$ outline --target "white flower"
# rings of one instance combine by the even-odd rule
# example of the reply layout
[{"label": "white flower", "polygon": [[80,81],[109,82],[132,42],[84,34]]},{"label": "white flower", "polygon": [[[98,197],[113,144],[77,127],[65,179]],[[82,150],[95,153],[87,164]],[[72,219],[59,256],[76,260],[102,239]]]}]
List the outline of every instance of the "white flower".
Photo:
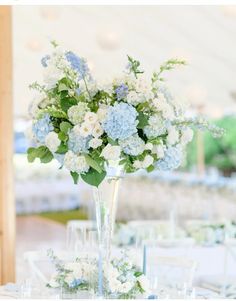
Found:
[{"label": "white flower", "polygon": [[104,131],[101,125],[99,124],[101,123],[96,123],[92,131],[92,135],[97,138],[101,136],[104,132]]},{"label": "white flower", "polygon": [[140,100],[139,96],[136,91],[130,91],[127,96],[126,100],[128,101],[126,102],[132,105],[137,105],[140,101],[138,100]]},{"label": "white flower", "polygon": [[162,111],[162,114],[165,119],[173,120],[175,117],[174,111],[172,107],[171,107],[168,103]]},{"label": "white flower", "polygon": [[102,139],[96,138],[94,138],[90,140],[89,143],[89,147],[93,148],[94,149],[95,149],[102,145],[103,142]]},{"label": "white flower", "polygon": [[70,107],[67,113],[68,115],[69,120],[75,125],[80,124],[84,119],[84,117],[87,111],[88,111],[88,107],[86,103],[82,102],[77,103],[79,104]]},{"label": "white flower", "polygon": [[137,169],[143,168],[142,167],[141,161],[137,160],[135,160],[133,164],[133,166]]},{"label": "white flower", "polygon": [[161,93],[160,93],[157,98],[154,99],[153,102],[154,105],[157,110],[157,111],[161,112],[163,117],[166,119],[172,120],[175,116],[174,111],[172,107],[166,100],[165,96]]},{"label": "white flower", "polygon": [[146,168],[153,164],[154,160],[154,158],[150,155],[146,155],[142,163],[142,168]]},{"label": "white flower", "polygon": [[80,130],[80,134],[82,137],[86,137],[92,134],[93,129],[93,125],[87,122],[85,122],[81,125]]},{"label": "white flower", "polygon": [[132,288],[134,284],[132,283],[134,282],[127,282],[129,281],[122,283],[119,288],[119,292],[124,293],[128,293]]},{"label": "white flower", "polygon": [[50,132],[46,137],[45,140],[45,144],[51,152],[56,152],[61,143],[60,139],[58,138],[58,134],[54,132]]},{"label": "white flower", "polygon": [[177,143],[179,140],[179,132],[180,131],[176,130],[177,129],[173,126],[168,129],[167,142],[169,145],[173,145]]},{"label": "white flower", "polygon": [[72,152],[73,151],[69,151],[65,154],[64,161],[64,166],[70,171],[79,173],[83,173],[88,171],[89,169],[89,165],[88,165],[84,156],[79,156]]},{"label": "white flower", "polygon": [[105,106],[101,106],[98,110],[97,113],[98,121],[103,122],[106,118],[107,113],[108,109],[108,107],[104,105]]},{"label": "white flower", "polygon": [[187,128],[183,130],[182,129],[181,135],[182,133],[181,138],[181,144],[185,145],[190,142],[192,141],[193,137],[193,130],[191,128]]},{"label": "white flower", "polygon": [[45,84],[46,84],[48,89],[54,88],[59,80],[63,78],[64,76],[64,72],[61,70],[57,68],[58,67],[51,64],[48,67],[44,68],[44,72],[43,76]]},{"label": "white flower", "polygon": [[146,276],[144,275],[142,275],[137,278],[137,279],[140,285],[145,292],[148,292],[150,288],[150,285],[148,280]]},{"label": "white flower", "polygon": [[43,92],[36,92],[32,100],[29,105],[28,110],[28,111],[30,115],[30,116],[34,118],[37,114],[39,110],[39,107],[40,103],[48,96]]},{"label": "white flower", "polygon": [[69,286],[73,281],[75,278],[73,275],[74,274],[67,274],[67,275],[64,280]]},{"label": "white flower", "polygon": [[113,292],[120,292],[120,290],[121,282],[115,278],[111,277],[110,279],[109,277],[109,290],[110,288],[111,292],[115,293]]},{"label": "white flower", "polygon": [[60,286],[58,282],[57,281],[57,274],[55,274],[57,273],[53,274],[48,284],[50,285],[50,287],[54,288],[58,288]]},{"label": "white flower", "polygon": [[114,146],[110,144],[109,145],[108,143],[102,151],[101,156],[103,156],[106,160],[110,161],[108,160],[113,160],[115,161],[120,159],[121,149],[121,147],[119,146]]},{"label": "white flower", "polygon": [[95,124],[97,122],[98,118],[97,114],[93,112],[87,112],[85,115],[84,120],[86,123]]},{"label": "white flower", "polygon": [[152,153],[156,154],[160,160],[162,158],[165,156],[165,148],[163,144],[157,144],[159,145],[155,145],[152,151]]},{"label": "white flower", "polygon": [[153,144],[149,142],[149,143],[146,144],[145,147],[146,150],[152,150],[153,148]]}]

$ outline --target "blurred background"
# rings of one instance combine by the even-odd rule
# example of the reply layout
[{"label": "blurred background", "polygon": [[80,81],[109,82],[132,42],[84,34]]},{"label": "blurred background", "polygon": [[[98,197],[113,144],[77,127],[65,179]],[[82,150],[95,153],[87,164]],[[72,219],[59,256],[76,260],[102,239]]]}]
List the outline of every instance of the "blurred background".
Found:
[{"label": "blurred background", "polygon": [[[28,88],[29,84],[42,78],[41,57],[50,51],[50,40],[55,40],[65,48],[75,51],[78,55],[87,58],[90,69],[99,82],[103,82],[121,74],[127,62],[127,53],[140,61],[148,76],[153,71],[158,69],[161,63],[171,57],[179,57],[187,60],[188,66],[172,72],[167,76],[167,85],[179,101],[189,103],[189,113],[194,114],[201,114],[209,118],[215,123],[226,129],[226,133],[222,139],[213,139],[210,135],[197,132],[193,141],[187,151],[185,160],[178,171],[165,173],[155,172],[149,174],[139,173],[125,178],[122,183],[118,205],[117,218],[118,223],[126,223],[133,220],[168,220],[175,223],[181,230],[179,235],[190,232],[186,225],[188,220],[199,220],[207,222],[211,229],[226,229],[226,225],[230,225],[228,236],[236,237],[236,86],[235,78],[236,61],[236,6],[83,6],[14,6],[13,11],[14,67],[14,106],[15,152],[14,158],[15,174],[15,187],[17,218],[17,255],[31,249],[64,247],[67,222],[73,219],[94,219],[94,213],[91,188],[82,183],[77,186],[73,184],[67,171],[59,170],[56,161],[46,165],[37,163],[29,164],[25,154],[28,144],[24,134],[30,122],[28,114],[28,105],[32,97]],[[219,243],[220,239],[213,232],[210,239],[212,243]],[[121,235],[119,244],[130,243],[126,235]],[[117,230],[118,239],[122,227]],[[18,275],[22,267],[18,264]],[[162,229],[162,235],[168,235]]]}]

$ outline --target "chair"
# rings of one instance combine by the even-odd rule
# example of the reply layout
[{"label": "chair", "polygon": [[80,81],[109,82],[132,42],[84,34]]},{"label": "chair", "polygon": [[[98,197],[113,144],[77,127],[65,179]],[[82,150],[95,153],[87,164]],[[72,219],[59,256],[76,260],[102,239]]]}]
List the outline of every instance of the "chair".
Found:
[{"label": "chair", "polygon": [[96,230],[96,226],[95,221],[89,220],[71,220],[67,223],[66,238],[66,245],[68,250],[73,251],[77,251],[84,247],[87,241],[87,232],[91,231]]},{"label": "chair", "polygon": [[184,257],[170,256],[159,256],[159,249],[158,245],[154,244],[153,242],[148,244],[147,241],[144,247],[143,265],[145,274],[146,274],[153,286],[165,286],[173,288],[184,288],[182,287],[191,288],[192,286],[193,280],[197,264],[194,260],[188,259]]}]

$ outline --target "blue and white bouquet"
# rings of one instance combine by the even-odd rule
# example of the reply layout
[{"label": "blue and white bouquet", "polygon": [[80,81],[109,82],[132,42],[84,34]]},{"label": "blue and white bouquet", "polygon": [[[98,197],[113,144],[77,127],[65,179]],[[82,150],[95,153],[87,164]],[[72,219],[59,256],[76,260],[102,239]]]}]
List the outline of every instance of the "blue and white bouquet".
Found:
[{"label": "blue and white bouquet", "polygon": [[98,186],[106,175],[106,166],[113,162],[118,162],[127,174],[145,168],[149,173],[155,169],[168,170],[177,168],[181,163],[185,146],[192,140],[194,126],[205,129],[209,129],[216,135],[221,134],[221,130],[208,124],[204,119],[186,118],[184,108],[172,98],[168,91],[163,86],[163,73],[185,63],[184,61],[176,59],[169,60],[163,64],[158,72],[153,73],[150,82],[146,82],[138,61],[128,56],[128,65],[122,77],[116,79],[105,85],[101,86],[95,82],[85,60],[70,51],[64,51],[56,43],[52,43],[54,47],[53,52],[42,59],[44,84],[35,82],[30,87],[36,90],[36,94],[30,106],[29,111],[33,120],[32,127],[32,136],[36,147],[28,148],[28,159],[31,163],[38,157],[42,163],[48,163],[54,158],[64,167],[70,171],[75,183],[81,178],[91,185]]}]

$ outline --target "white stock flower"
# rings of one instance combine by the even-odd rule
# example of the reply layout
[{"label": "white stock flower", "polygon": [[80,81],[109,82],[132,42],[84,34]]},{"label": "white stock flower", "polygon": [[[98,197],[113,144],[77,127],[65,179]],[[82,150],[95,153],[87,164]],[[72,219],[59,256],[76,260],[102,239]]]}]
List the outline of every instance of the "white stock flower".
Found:
[{"label": "white stock flower", "polygon": [[60,139],[58,138],[58,134],[54,132],[50,132],[46,137],[45,140],[45,144],[51,152],[56,152],[61,143]]},{"label": "white stock flower", "polygon": [[94,138],[90,140],[89,143],[89,147],[93,148],[94,149],[95,149],[102,145],[103,142],[102,139],[96,138]]},{"label": "white stock flower", "polygon": [[86,123],[95,124],[97,122],[98,118],[97,114],[93,112],[87,112],[85,115],[84,120]]},{"label": "white stock flower", "polygon": [[59,80],[63,78],[64,76],[64,72],[61,70],[57,68],[58,67],[51,64],[48,67],[44,68],[44,72],[43,76],[45,84],[46,84],[48,89],[54,88]]},{"label": "white stock flower", "polygon": [[92,135],[97,138],[101,136],[104,132],[104,131],[101,125],[99,124],[101,123],[96,123],[92,131]]},{"label": "white stock flower", "polygon": [[142,162],[142,168],[146,168],[153,164],[154,160],[154,158],[150,155],[146,155],[143,161]]},{"label": "white stock flower", "polygon": [[80,134],[82,137],[86,137],[92,134],[93,129],[93,125],[91,123],[86,122],[82,123],[82,124],[80,128]]},{"label": "white stock flower", "polygon": [[173,126],[168,129],[167,142],[169,145],[173,145],[177,143],[179,140],[179,132],[180,131],[176,130],[177,129]]},{"label": "white stock flower", "polygon": [[121,149],[121,147],[119,146],[114,146],[110,144],[109,145],[108,143],[102,151],[101,156],[103,156],[106,160],[110,161],[108,160],[113,160],[115,161],[120,159]]},{"label": "white stock flower", "polygon": [[185,145],[190,142],[192,141],[193,137],[193,130],[191,128],[187,128],[181,131],[181,144]]}]

